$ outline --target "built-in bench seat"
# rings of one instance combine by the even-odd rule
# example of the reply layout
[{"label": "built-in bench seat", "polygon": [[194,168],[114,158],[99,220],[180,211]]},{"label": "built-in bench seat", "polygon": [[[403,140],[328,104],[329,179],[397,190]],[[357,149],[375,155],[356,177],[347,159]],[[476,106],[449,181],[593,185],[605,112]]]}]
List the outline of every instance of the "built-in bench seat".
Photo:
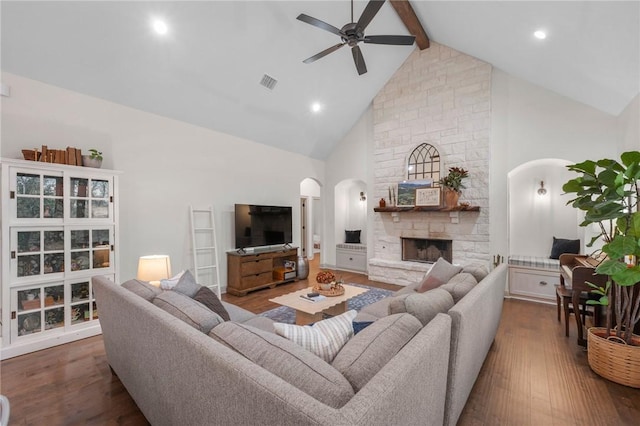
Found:
[{"label": "built-in bench seat", "polygon": [[560,271],[560,264],[559,260],[555,259],[551,259],[547,257],[528,256],[522,255],[511,255],[508,259],[508,264],[516,266],[531,268],[543,269],[553,271]]},{"label": "built-in bench seat", "polygon": [[560,260],[539,256],[515,255],[510,255],[508,259],[509,271],[509,292],[512,297],[538,301],[555,301],[555,286],[559,285],[560,267]]},{"label": "built-in bench seat", "polygon": [[359,272],[367,272],[367,248],[366,244],[358,243],[341,243],[336,245],[336,269]]}]

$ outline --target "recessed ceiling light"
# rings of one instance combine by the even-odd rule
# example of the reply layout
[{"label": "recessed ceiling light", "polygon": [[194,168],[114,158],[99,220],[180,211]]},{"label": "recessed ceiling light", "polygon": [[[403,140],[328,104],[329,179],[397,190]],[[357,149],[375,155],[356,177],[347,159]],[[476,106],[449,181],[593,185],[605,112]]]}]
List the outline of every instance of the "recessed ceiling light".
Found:
[{"label": "recessed ceiling light", "polygon": [[315,113],[319,113],[322,108],[321,104],[317,102],[316,102],[311,105],[311,111]]},{"label": "recessed ceiling light", "polygon": [[166,23],[162,20],[158,19],[154,19],[152,24],[153,28],[157,34],[164,35],[168,32],[168,27]]},{"label": "recessed ceiling light", "polygon": [[538,30],[534,32],[534,37],[541,40],[545,39],[547,36],[546,32],[542,30]]}]

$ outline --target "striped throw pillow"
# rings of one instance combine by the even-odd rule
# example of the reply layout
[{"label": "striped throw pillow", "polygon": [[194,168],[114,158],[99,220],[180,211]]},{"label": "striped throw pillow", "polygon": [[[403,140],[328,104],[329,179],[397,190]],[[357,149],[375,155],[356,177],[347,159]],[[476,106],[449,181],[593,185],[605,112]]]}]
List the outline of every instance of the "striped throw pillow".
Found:
[{"label": "striped throw pillow", "polygon": [[317,322],[311,326],[302,326],[280,323],[275,323],[274,327],[277,334],[286,338],[300,345],[329,363],[330,363],[340,350],[349,340],[354,334],[352,322],[358,313],[354,310],[350,310],[338,316]]}]

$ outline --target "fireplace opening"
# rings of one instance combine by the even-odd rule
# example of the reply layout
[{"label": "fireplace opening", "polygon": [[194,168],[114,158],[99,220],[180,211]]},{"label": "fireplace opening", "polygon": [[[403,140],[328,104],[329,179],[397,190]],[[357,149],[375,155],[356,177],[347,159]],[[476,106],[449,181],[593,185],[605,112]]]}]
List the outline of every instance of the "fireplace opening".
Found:
[{"label": "fireplace opening", "polygon": [[401,238],[402,244],[402,260],[426,263],[434,263],[441,257],[451,263],[452,261],[452,240],[417,238],[405,238]]}]

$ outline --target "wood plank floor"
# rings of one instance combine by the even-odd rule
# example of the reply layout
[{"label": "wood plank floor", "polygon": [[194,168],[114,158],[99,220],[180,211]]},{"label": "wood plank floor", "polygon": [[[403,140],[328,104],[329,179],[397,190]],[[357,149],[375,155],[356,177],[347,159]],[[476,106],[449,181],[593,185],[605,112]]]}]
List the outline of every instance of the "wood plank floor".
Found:
[{"label": "wood plank floor", "polygon": [[[572,338],[564,338],[564,327],[557,322],[554,306],[507,299],[499,331],[460,419],[460,425],[640,425],[640,390],[617,385],[602,379],[588,368],[586,353],[575,342],[575,324],[571,330]],[[118,379],[109,372],[101,336],[91,338],[3,361],[0,365],[0,392],[9,397],[11,404],[11,425],[147,425],[146,421]],[[225,295],[224,299],[257,313],[277,307],[266,299],[307,286],[306,280],[269,289],[261,290],[244,297]],[[367,280],[366,275],[341,273],[345,281],[392,289],[397,287]],[[314,277],[318,268],[317,257],[310,267],[310,278]]]}]

